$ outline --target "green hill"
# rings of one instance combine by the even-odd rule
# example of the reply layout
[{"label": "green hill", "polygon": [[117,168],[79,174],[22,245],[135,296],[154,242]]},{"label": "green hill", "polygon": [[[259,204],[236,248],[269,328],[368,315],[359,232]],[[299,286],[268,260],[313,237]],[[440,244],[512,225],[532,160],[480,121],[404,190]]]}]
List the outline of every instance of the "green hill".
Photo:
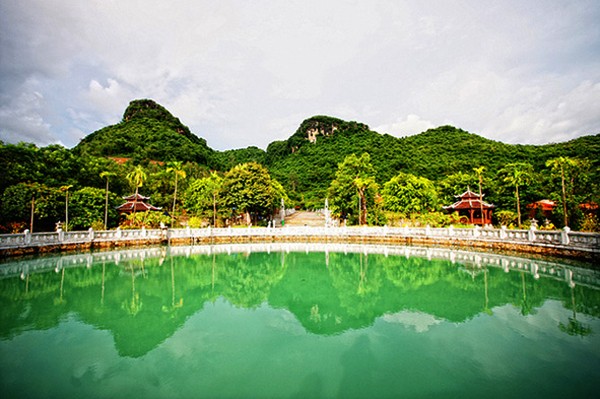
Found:
[{"label": "green hill", "polygon": [[383,184],[400,172],[410,173],[438,181],[458,172],[472,173],[474,167],[483,166],[492,174],[507,164],[514,162],[530,162],[536,170],[544,169],[546,160],[559,156],[586,158],[592,162],[595,178],[600,178],[598,171],[600,160],[600,135],[583,137],[566,143],[543,145],[513,145],[487,139],[451,126],[442,126],[417,135],[400,138],[371,131],[367,125],[322,116],[306,119],[288,140],[274,142],[269,145],[265,160],[274,177],[281,181],[293,197],[311,205],[322,202],[329,184],[334,177],[338,165],[348,154],[370,153],[372,163],[376,170],[378,183]]},{"label": "green hill", "polygon": [[120,123],[103,128],[85,137],[74,149],[77,154],[88,155],[132,158],[136,160],[144,160],[167,161],[174,160],[196,162],[204,165],[215,166],[215,152],[207,145],[206,141],[190,132],[189,128],[181,123],[179,119],[175,117],[163,107],[151,100],[145,99],[132,101],[127,108]]},{"label": "green hill", "polygon": [[592,162],[593,181],[600,181],[600,135],[582,137],[568,142],[543,145],[514,145],[488,139],[451,126],[443,126],[412,136],[398,138],[373,131],[366,124],[325,116],[316,116],[306,119],[288,139],[270,143],[266,151],[256,147],[222,151],[211,150],[204,139],[198,137],[163,107],[150,100],[134,100],[127,108],[120,123],[99,130],[84,138],[74,150],[76,154],[132,158],[136,161],[151,160],[163,161],[174,160],[195,163],[225,172],[237,164],[252,161],[261,163],[268,167],[274,177],[282,183],[294,200],[309,207],[316,206],[322,202],[339,163],[350,154],[369,153],[377,174],[376,179],[381,185],[400,172],[410,173],[438,181],[458,172],[471,173],[474,167],[485,166],[491,175],[508,163],[517,162],[529,162],[538,170],[543,170],[548,159],[560,156],[585,158]]}]

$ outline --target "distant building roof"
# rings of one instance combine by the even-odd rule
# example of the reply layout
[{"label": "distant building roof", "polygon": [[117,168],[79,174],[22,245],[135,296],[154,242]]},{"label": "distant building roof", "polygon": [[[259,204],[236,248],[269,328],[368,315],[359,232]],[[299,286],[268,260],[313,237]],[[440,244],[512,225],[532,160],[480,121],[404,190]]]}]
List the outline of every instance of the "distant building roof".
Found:
[{"label": "distant building roof", "polygon": [[[444,206],[443,208],[449,210],[474,209],[481,209],[481,207],[488,209],[495,208],[495,205],[486,202],[480,199],[479,193],[478,195],[470,190],[466,190],[463,194],[454,197],[459,198],[459,200],[452,204],[448,206]],[[481,196],[482,198],[484,195]]]},{"label": "distant building roof", "polygon": [[121,213],[146,212],[144,211],[159,211],[163,208],[154,206],[146,202],[150,199],[150,197],[146,197],[139,194],[133,194],[122,199],[128,201],[115,209]]},{"label": "distant building roof", "polygon": [[545,200],[540,200],[533,203],[527,205],[527,208],[531,209],[538,208],[539,208],[544,211],[551,211],[556,207],[556,203],[552,200],[544,199]]}]

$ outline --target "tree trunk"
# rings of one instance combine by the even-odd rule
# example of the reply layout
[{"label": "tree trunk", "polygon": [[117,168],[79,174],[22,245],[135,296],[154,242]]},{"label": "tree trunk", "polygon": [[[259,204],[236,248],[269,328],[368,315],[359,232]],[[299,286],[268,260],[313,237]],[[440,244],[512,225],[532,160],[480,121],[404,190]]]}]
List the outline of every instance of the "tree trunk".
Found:
[{"label": "tree trunk", "polygon": [[484,215],[483,207],[482,192],[482,178],[483,177],[479,176],[479,187],[480,213],[481,222],[482,226],[485,226]]},{"label": "tree trunk", "polygon": [[365,197],[364,190],[360,190],[357,192],[359,193],[360,203],[359,226],[360,225],[366,224],[367,210],[366,198]]},{"label": "tree trunk", "polygon": [[108,176],[107,179],[105,196],[105,206],[104,223],[104,227],[106,231],[107,229],[107,225],[108,207],[108,199],[109,183]]},{"label": "tree trunk", "polygon": [[217,228],[216,227],[216,195],[213,191],[213,227]]},{"label": "tree trunk", "polygon": [[66,192],[65,207],[65,231],[68,231],[68,206],[69,192],[67,188]]},{"label": "tree trunk", "polygon": [[175,215],[176,202],[177,194],[178,179],[177,172],[175,172],[175,184],[174,195],[172,211],[173,215],[172,217],[176,216]]},{"label": "tree trunk", "polygon": [[35,202],[35,196],[32,196],[31,205],[30,225],[30,233],[33,233],[34,218]]},{"label": "tree trunk", "polygon": [[516,188],[515,192],[517,204],[518,222],[518,227],[521,228],[521,212],[520,205],[519,188],[517,184],[515,187]]},{"label": "tree trunk", "polygon": [[566,194],[565,183],[564,170],[562,166],[561,167],[561,174],[562,194],[563,209],[564,215],[564,226],[568,226],[567,206],[566,203]]}]

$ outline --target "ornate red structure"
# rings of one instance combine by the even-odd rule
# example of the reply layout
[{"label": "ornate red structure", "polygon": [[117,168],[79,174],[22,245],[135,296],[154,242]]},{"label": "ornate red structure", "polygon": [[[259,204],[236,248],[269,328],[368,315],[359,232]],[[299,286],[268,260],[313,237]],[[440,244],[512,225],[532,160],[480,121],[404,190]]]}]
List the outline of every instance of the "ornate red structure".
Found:
[{"label": "ornate red structure", "polygon": [[534,219],[539,209],[546,219],[551,219],[552,213],[556,207],[556,203],[550,200],[544,199],[545,200],[540,200],[533,203],[527,205],[529,212],[530,219]]},{"label": "ornate red structure", "polygon": [[154,211],[158,211],[162,210],[162,208],[154,206],[148,203],[150,197],[146,197],[139,194],[134,194],[122,198],[127,202],[121,205],[116,208],[119,213],[130,213],[137,212]]},{"label": "ornate red structure", "polygon": [[[460,200],[449,206],[444,206],[443,208],[450,212],[458,211],[459,215],[467,217],[471,224],[487,225],[492,223],[492,211],[495,206],[482,200],[479,195],[469,190],[460,195],[455,197]],[[483,208],[483,216],[481,214]]]}]

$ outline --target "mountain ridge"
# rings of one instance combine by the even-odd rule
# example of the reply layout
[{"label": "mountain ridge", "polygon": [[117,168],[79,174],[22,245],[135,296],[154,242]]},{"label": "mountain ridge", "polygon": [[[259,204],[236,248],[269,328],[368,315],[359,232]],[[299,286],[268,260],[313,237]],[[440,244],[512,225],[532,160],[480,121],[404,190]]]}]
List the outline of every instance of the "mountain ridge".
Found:
[{"label": "mountain ridge", "polygon": [[323,115],[318,115],[305,119],[288,139],[270,142],[266,150],[254,146],[222,151],[214,150],[207,145],[206,140],[195,135],[165,108],[151,100],[133,100],[127,108],[120,123],[100,129],[85,137],[75,148],[76,152],[99,156],[130,157],[135,162],[146,160],[195,162],[214,170],[226,171],[240,163],[254,161],[266,166],[274,178],[281,182],[295,200],[310,204],[325,197],[327,188],[334,177],[337,166],[347,155],[368,152],[376,172],[376,181],[382,184],[401,172],[410,173],[436,181],[456,173],[472,173],[473,168],[483,166],[490,171],[495,171],[512,162],[529,162],[538,170],[544,169],[546,160],[560,156],[590,159],[595,172],[593,176],[600,178],[597,171],[600,167],[600,134],[584,136],[566,142],[537,145],[510,144],[494,140],[447,125],[427,130],[419,134],[401,137],[375,132],[366,124]]}]

